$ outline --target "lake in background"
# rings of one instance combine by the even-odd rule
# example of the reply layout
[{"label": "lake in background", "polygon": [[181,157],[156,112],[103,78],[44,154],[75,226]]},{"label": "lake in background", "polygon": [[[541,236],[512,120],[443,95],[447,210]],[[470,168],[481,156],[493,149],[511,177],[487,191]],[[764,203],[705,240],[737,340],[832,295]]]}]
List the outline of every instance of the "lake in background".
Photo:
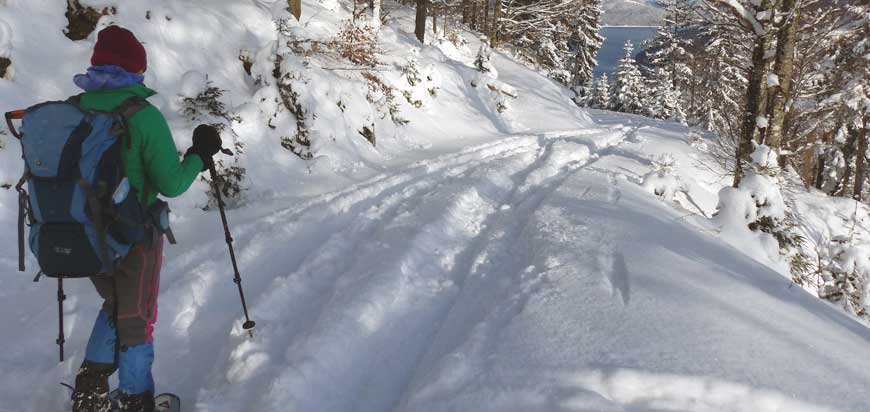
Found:
[{"label": "lake in background", "polygon": [[623,47],[626,41],[631,41],[635,46],[635,54],[640,52],[641,43],[654,37],[659,27],[603,27],[600,34],[605,37],[605,41],[597,56],[598,64],[594,72],[596,78],[606,73],[611,77],[624,53]]}]

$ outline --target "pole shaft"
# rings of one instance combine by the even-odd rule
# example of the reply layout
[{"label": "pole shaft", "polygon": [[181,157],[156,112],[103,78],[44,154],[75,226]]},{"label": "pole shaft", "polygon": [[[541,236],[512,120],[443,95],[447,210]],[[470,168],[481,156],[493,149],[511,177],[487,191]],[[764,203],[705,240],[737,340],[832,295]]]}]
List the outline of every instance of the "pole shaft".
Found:
[{"label": "pole shaft", "polygon": [[246,321],[250,322],[246,301],[241,282],[241,276],[238,268],[237,261],[232,243],[234,242],[228,226],[228,222],[225,211],[225,206],[221,195],[220,188],[218,184],[217,174],[213,161],[209,165],[209,170],[212,180],[213,191],[216,197],[225,235],[225,240],[228,247],[231,260],[234,272],[234,282],[237,285]]}]

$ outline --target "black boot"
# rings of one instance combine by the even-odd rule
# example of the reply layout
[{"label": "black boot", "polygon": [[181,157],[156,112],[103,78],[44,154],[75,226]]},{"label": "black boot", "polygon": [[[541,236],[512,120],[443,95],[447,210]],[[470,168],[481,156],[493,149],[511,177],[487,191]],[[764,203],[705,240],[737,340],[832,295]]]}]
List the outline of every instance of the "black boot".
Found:
[{"label": "black boot", "polygon": [[139,394],[121,394],[118,398],[118,405],[121,412],[155,412],[154,393],[148,392]]},{"label": "black boot", "polygon": [[81,366],[75,382],[75,389],[72,396],[73,405],[72,412],[111,412],[111,403],[109,399],[109,377],[115,370],[112,364],[105,364],[88,361],[84,361]]}]

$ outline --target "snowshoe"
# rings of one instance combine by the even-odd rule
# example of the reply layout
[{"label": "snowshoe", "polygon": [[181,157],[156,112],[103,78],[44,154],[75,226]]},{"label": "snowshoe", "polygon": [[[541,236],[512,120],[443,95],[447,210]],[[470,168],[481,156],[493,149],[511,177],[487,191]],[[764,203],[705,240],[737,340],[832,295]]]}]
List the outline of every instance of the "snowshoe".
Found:
[{"label": "snowshoe", "polygon": [[[153,398],[155,412],[181,412],[181,405],[180,398],[176,395],[169,393],[162,393]],[[112,412],[120,412],[120,398],[123,396],[118,389],[113,390],[110,395],[113,406]]]}]

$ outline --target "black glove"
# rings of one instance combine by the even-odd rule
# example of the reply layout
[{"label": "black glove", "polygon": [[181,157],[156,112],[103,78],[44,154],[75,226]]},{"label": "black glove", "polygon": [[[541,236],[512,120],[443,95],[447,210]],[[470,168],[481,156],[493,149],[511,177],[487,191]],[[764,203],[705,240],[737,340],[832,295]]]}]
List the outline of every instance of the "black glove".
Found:
[{"label": "black glove", "polygon": [[185,158],[191,154],[197,154],[202,160],[204,165],[202,170],[205,171],[213,164],[213,156],[221,151],[222,143],[219,132],[215,127],[201,123],[193,132],[193,144],[185,154]]}]

